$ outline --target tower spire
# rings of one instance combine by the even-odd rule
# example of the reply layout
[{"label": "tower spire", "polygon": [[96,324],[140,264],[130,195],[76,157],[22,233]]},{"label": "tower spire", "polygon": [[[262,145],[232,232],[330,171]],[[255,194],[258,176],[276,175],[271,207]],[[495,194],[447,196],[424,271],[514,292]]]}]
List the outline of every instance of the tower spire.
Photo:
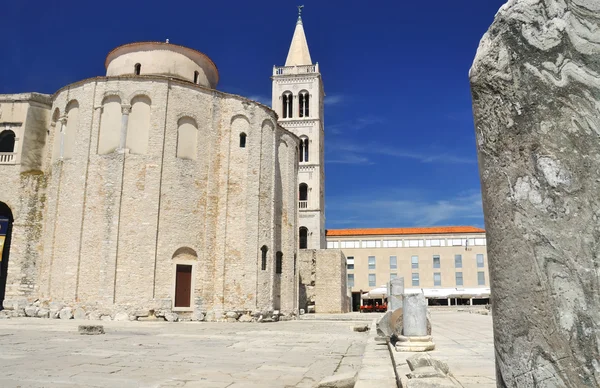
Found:
[{"label": "tower spire", "polygon": [[297,7],[298,9],[298,17],[294,33],[288,54],[286,61],[285,66],[290,66],[311,65],[312,63],[303,27],[301,15],[304,4]]}]

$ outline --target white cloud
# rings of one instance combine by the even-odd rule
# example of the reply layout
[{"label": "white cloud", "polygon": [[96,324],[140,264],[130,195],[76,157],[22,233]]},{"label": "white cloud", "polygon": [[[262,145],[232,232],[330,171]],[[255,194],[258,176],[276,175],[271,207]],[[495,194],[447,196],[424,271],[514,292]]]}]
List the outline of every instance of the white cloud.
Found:
[{"label": "white cloud", "polygon": [[394,157],[404,159],[412,159],[424,163],[433,163],[440,162],[456,164],[470,164],[477,163],[476,158],[470,158],[435,149],[423,150],[409,150],[398,147],[393,148],[372,142],[360,145],[346,142],[333,142],[325,148],[332,159],[338,159],[338,155],[352,155],[356,158],[362,157],[369,158],[369,155],[381,155]]},{"label": "white cloud", "polygon": [[479,192],[473,191],[447,199],[427,199],[427,193],[409,190],[400,193],[380,192],[366,192],[351,196],[343,197],[328,198],[327,212],[328,224],[329,228],[344,227],[392,227],[446,225],[470,225],[483,227],[483,217],[481,197]]},{"label": "white cloud", "polygon": [[260,103],[269,107],[271,106],[272,101],[271,96],[256,95],[252,95],[247,97],[248,99],[256,101]]},{"label": "white cloud", "polygon": [[346,99],[341,95],[326,95],[324,99],[324,104],[329,106],[336,105],[344,101]]},{"label": "white cloud", "polygon": [[334,134],[339,134],[350,131],[355,132],[366,128],[371,126],[381,124],[385,122],[382,118],[373,116],[369,116],[346,121],[330,125],[326,125],[325,131],[330,132]]}]

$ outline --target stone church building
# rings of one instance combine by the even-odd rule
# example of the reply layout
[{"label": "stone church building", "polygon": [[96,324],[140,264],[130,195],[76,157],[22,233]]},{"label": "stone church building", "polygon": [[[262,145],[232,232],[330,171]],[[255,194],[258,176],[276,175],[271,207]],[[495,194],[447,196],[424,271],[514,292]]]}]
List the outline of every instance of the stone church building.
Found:
[{"label": "stone church building", "polygon": [[6,309],[19,309],[36,301],[41,306],[60,305],[114,317],[115,312],[154,311],[178,312],[182,317],[199,311],[214,316],[229,311],[294,313],[316,299],[317,311],[343,312],[348,310],[345,259],[340,251],[325,249],[323,146],[323,89],[318,64],[312,64],[300,16],[285,66],[273,68],[273,109],[252,100],[216,90],[220,74],[211,59],[199,51],[167,42],[137,42],[116,47],[105,59],[106,75],[68,84],[52,95],[33,93],[0,95],[0,177],[4,183],[0,195],[0,236],[4,236],[0,277],[0,301]]}]

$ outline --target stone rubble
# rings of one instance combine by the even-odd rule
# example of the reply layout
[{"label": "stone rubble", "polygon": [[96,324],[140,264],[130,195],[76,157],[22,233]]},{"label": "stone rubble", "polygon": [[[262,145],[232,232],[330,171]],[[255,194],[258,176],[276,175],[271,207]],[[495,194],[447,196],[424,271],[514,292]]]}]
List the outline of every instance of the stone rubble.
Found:
[{"label": "stone rubble", "polygon": [[90,306],[82,305],[67,306],[61,303],[51,302],[44,302],[38,300],[32,303],[21,302],[8,306],[4,310],[0,310],[0,318],[21,317],[30,317],[60,319],[70,319],[100,321],[159,321],[180,322],[184,321],[205,322],[240,322],[244,323],[257,322],[267,322],[289,321],[297,319],[298,313],[286,314],[277,310],[273,311],[197,311],[179,314],[171,311],[169,303],[158,303],[155,308],[142,309],[138,308],[113,310],[105,308],[98,309]]}]

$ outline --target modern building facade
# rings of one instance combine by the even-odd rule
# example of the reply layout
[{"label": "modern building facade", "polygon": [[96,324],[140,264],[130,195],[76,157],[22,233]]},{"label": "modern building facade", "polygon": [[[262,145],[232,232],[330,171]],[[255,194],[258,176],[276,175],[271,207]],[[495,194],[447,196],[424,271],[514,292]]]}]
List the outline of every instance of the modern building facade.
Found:
[{"label": "modern building facade", "polygon": [[[332,249],[342,249],[346,257],[347,267],[348,287],[352,293],[355,308],[362,293],[384,286],[392,279],[398,277],[404,277],[405,289],[422,289],[429,299],[443,299],[445,304],[450,299],[472,299],[485,299],[489,293],[489,280],[485,230],[467,226],[446,227],[361,229],[327,230],[327,248]],[[450,300],[450,303],[464,303],[464,301]]]},{"label": "modern building facade", "polygon": [[309,51],[301,16],[299,14],[286,61],[283,67],[274,67],[272,79],[272,107],[279,115],[278,124],[300,137],[298,178],[299,186],[298,208],[299,216],[298,244],[300,249],[325,249],[325,210],[324,138],[324,89],[318,62],[313,64]]}]

